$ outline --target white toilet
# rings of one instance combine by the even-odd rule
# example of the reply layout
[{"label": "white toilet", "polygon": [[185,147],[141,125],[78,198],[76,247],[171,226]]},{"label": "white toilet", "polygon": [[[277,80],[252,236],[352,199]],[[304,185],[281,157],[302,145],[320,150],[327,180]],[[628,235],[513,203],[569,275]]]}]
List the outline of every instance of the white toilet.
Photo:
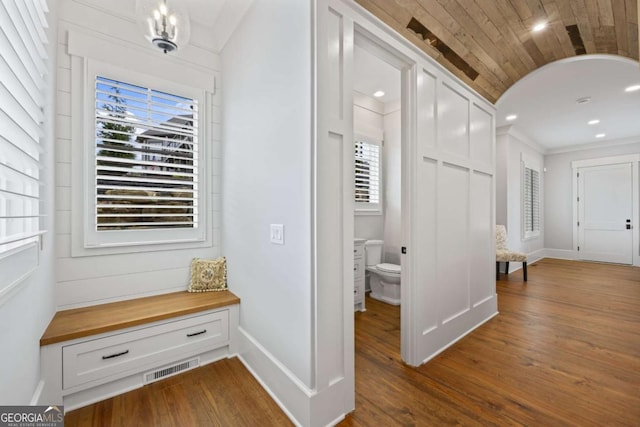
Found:
[{"label": "white toilet", "polygon": [[365,255],[366,271],[369,272],[369,279],[371,291],[370,296],[375,299],[394,305],[400,305],[401,301],[400,283],[401,279],[401,267],[396,264],[382,263],[383,246],[384,242],[381,240],[369,240],[365,242]]}]

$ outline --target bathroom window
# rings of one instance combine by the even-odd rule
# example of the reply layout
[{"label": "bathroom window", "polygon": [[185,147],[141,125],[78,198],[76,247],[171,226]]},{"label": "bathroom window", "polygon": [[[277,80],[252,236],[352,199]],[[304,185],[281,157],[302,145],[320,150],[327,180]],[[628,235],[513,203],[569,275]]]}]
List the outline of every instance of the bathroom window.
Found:
[{"label": "bathroom window", "polygon": [[357,214],[381,214],[381,141],[377,141],[367,138],[356,136],[354,144],[354,167],[355,171],[354,184],[355,209]]},{"label": "bathroom window", "polygon": [[539,236],[540,232],[540,170],[534,162],[530,161],[523,155],[522,170],[523,170],[522,183],[522,217],[523,239],[526,239]]}]

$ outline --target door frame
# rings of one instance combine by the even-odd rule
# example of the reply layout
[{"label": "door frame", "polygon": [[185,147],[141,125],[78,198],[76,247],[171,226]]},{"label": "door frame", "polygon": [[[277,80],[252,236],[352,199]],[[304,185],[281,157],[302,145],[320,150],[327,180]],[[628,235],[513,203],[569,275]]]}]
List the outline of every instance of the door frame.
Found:
[{"label": "door frame", "polygon": [[[417,125],[415,91],[415,79],[417,64],[390,44],[385,42],[355,21],[353,31],[354,45],[388,63],[398,70],[401,76],[401,193],[401,238],[403,247],[411,247],[411,213],[412,166],[410,152],[410,148],[415,146],[416,129]],[[402,360],[411,365],[417,365],[414,335],[412,300],[412,282],[411,278],[412,264],[412,257],[401,253],[401,302],[400,306],[401,316],[401,339],[400,352]],[[344,238],[353,240],[349,235]]]},{"label": "door frame", "polygon": [[632,238],[632,245],[633,249],[632,260],[634,266],[640,266],[640,204],[639,195],[640,183],[639,176],[640,154],[625,155],[573,161],[571,162],[572,172],[572,200],[573,222],[573,251],[574,259],[579,259],[578,244],[578,221],[579,217],[578,204],[578,168],[597,166],[603,166],[626,163],[630,163],[632,167],[632,223],[633,227]]}]

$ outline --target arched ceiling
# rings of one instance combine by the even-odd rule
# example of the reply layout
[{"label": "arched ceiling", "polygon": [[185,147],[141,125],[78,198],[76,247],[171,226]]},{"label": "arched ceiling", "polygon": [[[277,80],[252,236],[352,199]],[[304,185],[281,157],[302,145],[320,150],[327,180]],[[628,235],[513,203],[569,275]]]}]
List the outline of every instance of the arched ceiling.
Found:
[{"label": "arched ceiling", "polygon": [[640,90],[631,91],[626,89],[640,84],[640,69],[637,62],[617,55],[607,55],[597,54],[567,58],[544,66],[531,73],[507,90],[496,104],[497,110],[496,121],[497,127],[510,126],[541,146],[548,152],[559,151],[575,146],[608,146],[614,143],[637,142],[640,131]]},{"label": "arched ceiling", "polygon": [[[355,0],[360,4],[444,66],[493,103],[512,85],[530,72],[551,62],[581,54],[614,54],[638,60],[638,0]],[[539,22],[547,22],[547,28],[533,33],[532,28]]]}]

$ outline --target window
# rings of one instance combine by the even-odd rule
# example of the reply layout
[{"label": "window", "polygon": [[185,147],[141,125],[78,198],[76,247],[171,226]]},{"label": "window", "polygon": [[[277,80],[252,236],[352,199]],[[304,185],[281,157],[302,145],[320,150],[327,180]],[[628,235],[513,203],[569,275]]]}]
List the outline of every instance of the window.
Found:
[{"label": "window", "polygon": [[354,184],[355,207],[356,213],[365,214],[381,214],[381,143],[361,137],[356,137],[354,144],[354,166],[355,171]]},{"label": "window", "polygon": [[532,162],[523,161],[522,194],[522,208],[523,216],[522,221],[523,235],[523,239],[539,236],[540,232],[540,177],[539,168],[532,166]]},{"label": "window", "polygon": [[95,227],[98,232],[107,232],[116,230],[190,228],[198,228],[198,104],[196,100],[98,76],[95,83],[95,127],[96,157]]},{"label": "window", "polygon": [[72,89],[80,92],[72,96],[72,104],[84,110],[86,119],[75,116],[73,143],[75,149],[73,180],[81,183],[78,195],[73,198],[72,220],[73,224],[72,255],[77,256],[211,246],[211,212],[209,202],[205,196],[210,181],[205,172],[210,165],[206,162],[205,125],[207,92],[149,75],[113,66],[91,59],[80,61],[72,60],[72,74],[75,66],[86,80]]},{"label": "window", "polygon": [[22,1],[18,2],[3,2],[0,6],[0,109],[0,256],[37,240],[42,231],[40,225],[40,145],[43,132],[47,62],[46,42],[46,3],[42,1]]}]

